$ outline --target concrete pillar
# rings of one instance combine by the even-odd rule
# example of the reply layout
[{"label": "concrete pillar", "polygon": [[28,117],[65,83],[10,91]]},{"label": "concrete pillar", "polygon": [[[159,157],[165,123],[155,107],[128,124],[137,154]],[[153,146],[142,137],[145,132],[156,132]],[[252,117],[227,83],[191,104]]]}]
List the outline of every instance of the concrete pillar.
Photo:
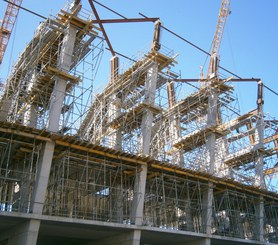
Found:
[{"label": "concrete pillar", "polygon": [[255,205],[255,218],[256,216],[254,231],[254,238],[262,242],[265,242],[264,237],[264,200],[262,196],[261,196]]},{"label": "concrete pillar", "polygon": [[[264,156],[262,152],[258,151],[257,155],[255,159],[255,172],[254,185],[260,188],[265,188],[264,181],[264,172],[263,168],[264,162]],[[255,142],[257,142],[257,145],[258,149],[263,148],[264,146],[264,123],[263,114],[262,110],[261,113],[259,110],[259,119],[258,119],[255,131]]]},{"label": "concrete pillar", "polygon": [[112,83],[113,84],[117,78],[119,74],[119,58],[116,56],[115,56],[111,58],[110,63],[110,83]]},{"label": "concrete pillar", "polygon": [[[150,151],[151,134],[153,117],[153,113],[150,109],[146,108],[144,111],[142,121],[142,126],[141,124],[142,130],[142,136],[141,153],[144,155],[148,155]],[[145,97],[144,102],[149,105],[153,107],[155,100],[155,94],[157,81],[158,71],[158,66],[157,64],[153,64],[153,65],[149,70],[147,74],[147,77],[145,85]]]},{"label": "concrete pillar", "polygon": [[186,230],[189,231],[194,231],[193,217],[192,212],[191,200],[190,196],[191,190],[188,184],[187,187],[187,192],[186,203],[187,201],[185,209],[186,215],[186,225],[187,223]]},{"label": "concrete pillar", "polygon": [[8,113],[12,103],[12,100],[8,98],[2,100],[2,104],[0,108],[0,121],[7,121]]},{"label": "concrete pillar", "polygon": [[[35,128],[36,128],[37,124],[38,114],[38,110],[37,105],[33,104],[29,104],[26,106],[27,108],[23,116],[23,125],[28,126]],[[33,73],[29,83],[28,84],[27,88],[26,88],[28,92],[32,90],[35,83],[37,79],[37,71],[36,69]],[[37,68],[41,66],[39,65],[37,65]]]},{"label": "concrete pillar", "polygon": [[[206,147],[207,150],[206,155],[206,167],[207,171],[211,174],[214,174],[215,168],[215,158],[216,142],[216,138],[214,133],[212,133],[207,136]],[[208,98],[208,106],[207,123],[207,127],[216,126],[217,122],[217,116],[218,110],[217,106],[218,100],[218,94],[212,89],[211,88],[210,94]]]},{"label": "concrete pillar", "polygon": [[[119,115],[120,117],[121,109],[121,99],[119,94],[114,93],[110,96],[110,100],[108,104],[108,124],[114,121]],[[108,136],[109,142],[109,146],[117,150],[121,150],[122,148],[121,128],[120,127],[116,128],[110,127],[109,131],[110,131],[109,135]],[[119,73],[119,57],[115,56],[111,58],[110,63],[110,84],[111,86],[116,85],[116,81],[118,77]]]},{"label": "concrete pillar", "polygon": [[[121,110],[121,99],[115,94],[114,94],[110,96],[110,101],[108,105],[108,125],[109,123],[109,122],[113,122],[116,118],[120,116]],[[111,131],[108,136],[109,142],[109,146],[117,150],[121,150],[122,148],[122,144],[121,129],[120,127],[116,129],[110,128]]]},{"label": "concrete pillar", "polygon": [[[135,223],[137,225],[142,225],[143,220],[143,216],[144,200],[146,183],[147,171],[147,165],[141,165],[137,172],[134,189],[134,196],[132,208],[132,223]],[[142,133],[141,152],[144,155],[148,155],[150,151],[151,136],[152,130],[153,113],[150,109],[146,108],[143,114],[142,125],[141,124],[142,129]],[[145,88],[145,98],[144,102],[150,105],[154,105],[157,80],[158,70],[158,66],[155,62],[152,67],[148,70],[146,81]]]},{"label": "concrete pillar", "polygon": [[151,50],[154,51],[159,51],[159,50],[161,47],[160,40],[161,24],[160,20],[157,20],[155,23],[155,28],[153,40]]},{"label": "concrete pillar", "polygon": [[213,203],[213,190],[212,183],[208,183],[208,189],[203,190],[202,197],[203,197],[202,202],[202,223],[203,227],[202,232],[203,232],[209,235],[211,234],[212,219]]},{"label": "concrete pillar", "polygon": [[[202,202],[202,223],[204,227],[202,231],[209,235],[211,234],[212,216],[212,212],[213,190],[212,183],[208,182],[208,189],[205,189],[202,194],[203,199]],[[219,171],[217,170],[215,164],[216,156],[215,158],[216,152],[216,137],[215,133],[212,133],[207,136],[206,146],[207,152],[206,151],[207,157],[207,162],[206,164],[208,173],[213,175],[215,171]],[[212,89],[209,96],[208,101],[207,127],[209,127],[217,125],[218,105],[217,106],[218,100],[218,93]]]},{"label": "concrete pillar", "polygon": [[40,159],[39,160],[39,164],[37,172],[37,181],[35,182],[33,198],[33,202],[32,210],[30,210],[34,213],[41,214],[43,210],[43,208],[48,182],[50,171],[53,155],[55,146],[55,142],[46,142],[43,146],[41,153],[42,154]]},{"label": "concrete pillar", "polygon": [[116,189],[112,189],[113,194],[112,197],[113,197],[112,202],[114,203],[113,207],[112,214],[113,215],[112,220],[118,223],[122,223],[124,218],[123,217],[123,211],[124,213],[123,206],[123,199],[127,196],[123,197],[123,188],[120,184],[116,186]]},{"label": "concrete pillar", "polygon": [[[179,139],[181,135],[180,120],[179,115],[175,114],[177,115],[171,115],[169,118],[169,128],[170,142],[173,144],[174,141]],[[167,85],[167,90],[168,98],[169,108],[173,107],[176,103],[176,98],[174,84],[173,82],[168,82]],[[177,149],[173,147],[172,148],[172,163],[175,164],[179,165],[183,165],[184,162],[183,151],[182,149]]]},{"label": "concrete pillar", "polygon": [[31,104],[27,106],[27,110],[24,115],[23,122],[24,125],[35,128],[37,127],[37,121],[38,117],[37,106],[33,105],[35,104]]},{"label": "concrete pillar", "polygon": [[219,177],[223,177],[227,176],[231,177],[231,172],[229,167],[225,164],[224,165],[224,160],[225,160],[229,152],[228,151],[228,144],[226,136],[222,137],[224,138],[217,139],[216,146],[217,152],[216,150],[215,157],[215,168],[216,170],[215,175]]},{"label": "concrete pillar", "polygon": [[[264,102],[263,97],[263,85],[262,81],[258,81],[258,94],[257,105],[259,117],[257,122],[255,134],[257,139],[254,141],[258,142],[259,149],[264,147],[264,125],[263,106]],[[255,207],[256,219],[255,226],[256,238],[260,241],[264,242],[264,201],[263,197],[260,197]],[[264,183],[264,170],[263,172],[264,158],[263,153],[259,151],[258,154],[257,158],[255,160],[255,178],[254,185],[257,186],[262,189],[265,188]]]},{"label": "concrete pillar", "polygon": [[[49,116],[48,130],[53,132],[57,132],[59,129],[59,121],[60,117],[65,96],[66,86],[67,84],[65,80],[58,78],[57,77],[50,101]],[[58,62],[58,69],[59,69],[65,72],[68,72],[72,63],[72,58],[74,46],[76,38],[76,29],[73,27],[69,25],[64,36],[60,55],[60,58]]]},{"label": "concrete pillar", "polygon": [[[255,142],[257,142],[257,146],[259,149],[264,147],[264,122],[263,103],[264,105],[263,96],[263,85],[262,81],[258,81],[258,97],[257,104],[258,114],[259,118],[258,118],[255,130]],[[254,185],[259,187],[260,188],[264,188],[264,182],[263,161],[264,157],[262,152],[259,151],[257,156],[255,160],[255,174]]]}]

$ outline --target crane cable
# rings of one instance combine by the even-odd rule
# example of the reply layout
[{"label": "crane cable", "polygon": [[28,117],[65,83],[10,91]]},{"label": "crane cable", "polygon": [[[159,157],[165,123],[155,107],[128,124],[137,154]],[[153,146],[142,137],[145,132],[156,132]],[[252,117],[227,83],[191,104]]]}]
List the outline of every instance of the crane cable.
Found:
[{"label": "crane cable", "polygon": [[17,7],[30,13],[39,17],[43,19],[47,19],[48,18],[35,12],[21,6],[7,0],[3,0],[3,1],[9,3],[7,4],[11,4]]}]

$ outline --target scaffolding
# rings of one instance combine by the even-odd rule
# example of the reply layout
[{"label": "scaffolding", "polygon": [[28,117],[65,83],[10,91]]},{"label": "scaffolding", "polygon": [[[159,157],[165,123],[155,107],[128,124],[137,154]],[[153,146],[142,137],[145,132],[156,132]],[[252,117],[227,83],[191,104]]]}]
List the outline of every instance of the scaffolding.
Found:
[{"label": "scaffolding", "polygon": [[[92,24],[92,17],[90,12],[79,8],[71,11],[71,6],[67,5],[56,17],[48,19],[40,24],[37,29],[33,38],[21,54],[5,84],[4,94],[1,99],[1,114],[2,120],[19,123],[36,128],[45,129],[48,123],[48,115],[50,108],[50,100],[54,96],[53,91],[57,79],[61,79],[67,82],[66,89],[66,94],[63,105],[59,129],[61,133],[67,133],[74,134],[77,130],[82,120],[90,105],[93,91],[93,82],[103,51],[103,38],[98,36],[99,28]],[[76,29],[76,38],[72,54],[65,54],[72,56],[68,71],[61,68],[60,62],[63,42],[68,25],[73,25]]]},{"label": "scaffolding", "polygon": [[66,136],[54,135],[47,132],[9,123],[1,123],[0,127],[1,133],[0,141],[1,159],[1,211],[28,213],[32,212],[32,202],[35,179],[42,143],[54,139],[56,145],[50,177],[48,182],[46,199],[44,205],[43,214],[47,215],[125,224],[129,225],[133,224],[133,216],[134,196],[141,194],[136,192],[135,185],[136,177],[140,172],[141,166],[148,164],[148,171],[144,201],[144,214],[143,225],[147,227],[155,227],[163,229],[201,233],[205,233],[206,229],[205,215],[207,208],[206,192],[210,187],[209,183],[213,183],[213,201],[211,209],[212,220],[211,227],[212,234],[216,235],[241,238],[251,240],[257,240],[255,227],[258,221],[257,206],[263,196],[265,214],[264,233],[268,241],[277,242],[277,210],[278,197],[275,193],[245,185],[239,182],[212,176],[200,171],[187,170],[181,166],[161,162],[153,159],[130,154],[86,142],[79,141],[73,136]]},{"label": "scaffolding", "polygon": [[[118,67],[118,57],[112,58],[110,80],[102,92],[93,96],[93,82],[103,51],[103,40],[98,33],[100,29],[94,25],[90,13],[77,8],[73,9],[68,6],[53,19],[49,18],[38,27],[34,37],[20,56],[6,84],[0,104],[0,211],[32,214],[34,210],[34,198],[45,145],[49,143],[53,146],[53,158],[48,160],[50,168],[42,214],[44,215],[138,226],[138,212],[142,221],[139,225],[149,228],[206,234],[252,240],[278,243],[277,229],[278,223],[277,163],[278,137],[277,120],[264,116],[262,96],[258,95],[257,108],[241,115],[232,84],[233,78],[211,76],[205,79],[184,79],[174,71],[176,54],[170,49],[156,47],[135,60],[127,70]],[[59,130],[53,132],[47,128],[55,86],[58,80],[66,81],[65,96],[59,117]],[[68,70],[60,67],[61,57],[68,54],[63,51],[66,34],[69,26],[76,27],[76,36]],[[258,82],[259,92],[263,84],[258,79],[248,80]]]}]

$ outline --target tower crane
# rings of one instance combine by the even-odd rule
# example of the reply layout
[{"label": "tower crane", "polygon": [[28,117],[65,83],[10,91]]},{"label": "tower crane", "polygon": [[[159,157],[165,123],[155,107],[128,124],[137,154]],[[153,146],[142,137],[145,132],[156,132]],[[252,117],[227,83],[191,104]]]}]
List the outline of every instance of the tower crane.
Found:
[{"label": "tower crane", "polygon": [[219,54],[220,46],[226,22],[227,17],[230,13],[230,0],[222,0],[221,7],[219,12],[217,25],[213,40],[212,46],[210,54],[211,54],[207,74],[207,78],[218,76],[218,72]]},{"label": "tower crane", "polygon": [[22,2],[22,0],[10,0],[8,3],[7,7],[3,20],[1,21],[0,32],[0,64],[1,64],[10,38],[16,19]]}]

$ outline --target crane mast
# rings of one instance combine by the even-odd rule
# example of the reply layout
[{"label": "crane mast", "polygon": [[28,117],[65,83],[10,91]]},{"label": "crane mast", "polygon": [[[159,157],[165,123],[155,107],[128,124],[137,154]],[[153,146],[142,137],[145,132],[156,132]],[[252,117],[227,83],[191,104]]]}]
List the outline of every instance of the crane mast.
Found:
[{"label": "crane mast", "polygon": [[0,27],[0,64],[1,64],[7,47],[13,28],[19,11],[20,5],[21,7],[22,0],[10,0],[7,7],[5,14]]},{"label": "crane mast", "polygon": [[211,76],[217,76],[218,74],[218,59],[220,47],[221,42],[227,17],[229,15],[230,11],[230,0],[222,0],[221,6],[218,17],[217,27],[214,36],[211,51],[211,55],[209,64],[208,68],[207,77],[208,78]]}]

